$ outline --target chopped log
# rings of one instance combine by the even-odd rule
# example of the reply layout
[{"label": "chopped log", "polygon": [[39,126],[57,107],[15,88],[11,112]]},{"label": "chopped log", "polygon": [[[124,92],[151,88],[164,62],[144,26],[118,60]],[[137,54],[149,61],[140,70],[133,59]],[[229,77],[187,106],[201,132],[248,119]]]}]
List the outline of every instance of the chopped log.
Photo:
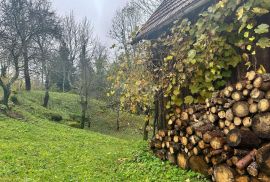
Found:
[{"label": "chopped log", "polygon": [[203,135],[203,139],[205,143],[210,143],[213,138],[218,137],[224,137],[224,133],[222,133],[222,132],[218,130],[216,130],[207,132]]},{"label": "chopped log", "polygon": [[229,99],[231,97],[232,91],[231,91],[227,88],[226,87],[223,91],[224,96],[228,97]]},{"label": "chopped log", "polygon": [[176,159],[175,154],[172,154],[168,152],[167,154],[167,158],[170,163],[171,164],[175,165],[176,163]]},{"label": "chopped log", "polygon": [[193,150],[193,154],[197,156],[198,155],[201,153],[201,149],[198,147],[194,147]]},{"label": "chopped log", "polygon": [[223,149],[225,150],[223,151],[230,152],[234,150],[230,147],[230,146],[226,144],[227,145],[224,145]]},{"label": "chopped log", "polygon": [[227,160],[223,158],[223,157],[219,155],[217,156],[213,156],[211,159],[211,163],[215,166],[219,164],[221,164],[225,162]]},{"label": "chopped log", "polygon": [[223,133],[224,131],[225,136],[226,135],[230,132],[229,128],[224,128]]},{"label": "chopped log", "polygon": [[183,153],[179,153],[177,156],[177,162],[178,166],[182,169],[189,169],[188,158],[188,156],[187,155]]},{"label": "chopped log", "polygon": [[231,159],[233,164],[235,165],[240,161],[240,157],[236,156],[233,156]]},{"label": "chopped log", "polygon": [[255,88],[261,88],[263,82],[263,78],[260,76],[258,77],[254,80],[253,85]]},{"label": "chopped log", "polygon": [[235,182],[250,182],[250,178],[248,176],[244,175],[236,177]]},{"label": "chopped log", "polygon": [[236,117],[235,116],[234,121],[235,126],[240,126],[242,123],[242,119],[238,117]]},{"label": "chopped log", "polygon": [[197,127],[194,128],[195,131],[197,136],[201,138],[203,138],[203,136],[206,132],[211,131],[214,129],[214,125],[209,123],[205,124],[203,126]]},{"label": "chopped log", "polygon": [[222,154],[223,150],[224,149],[220,149],[216,150],[211,150],[209,154],[208,153],[207,157],[211,158],[210,157]]},{"label": "chopped log", "polygon": [[232,130],[228,133],[227,138],[226,140],[229,146],[234,147],[240,147],[251,148],[258,147],[260,145],[261,141],[252,131],[246,130],[245,130],[236,129]]},{"label": "chopped log", "polygon": [[232,124],[229,126],[229,129],[230,131],[236,128],[236,125],[234,123],[230,123]]},{"label": "chopped log", "polygon": [[188,135],[192,135],[194,131],[192,127],[190,126],[186,128],[186,132]]},{"label": "chopped log", "polygon": [[236,90],[241,91],[246,87],[246,82],[242,81],[243,82],[238,82],[235,87],[236,87]]},{"label": "chopped log", "polygon": [[234,182],[235,180],[235,171],[233,169],[226,165],[219,165],[215,167],[214,168],[214,178],[216,182]]},{"label": "chopped log", "polygon": [[243,120],[243,125],[248,128],[252,126],[252,119],[249,117],[245,117]]},{"label": "chopped log", "polygon": [[259,165],[262,172],[265,173],[265,174],[270,176],[270,143],[260,148],[257,152],[256,156],[256,160],[258,164]]},{"label": "chopped log", "polygon": [[209,167],[208,165],[204,160],[203,156],[191,156],[189,160],[189,165],[192,170],[199,173],[206,175],[208,175],[208,171]]},{"label": "chopped log", "polygon": [[233,109],[232,109],[235,116],[240,117],[245,117],[249,115],[249,104],[246,102],[237,102],[233,105]]},{"label": "chopped log", "polygon": [[265,95],[265,93],[257,88],[256,88],[252,90],[250,94],[251,98],[254,99],[263,99]]},{"label": "chopped log", "polygon": [[231,108],[236,101],[232,100],[227,100],[227,101],[224,105],[223,107],[226,109],[227,109]]},{"label": "chopped log", "polygon": [[222,137],[216,137],[212,139],[210,143],[211,147],[216,150],[221,149],[222,149],[225,143],[225,139]]},{"label": "chopped log", "polygon": [[207,144],[202,140],[198,142],[198,146],[200,149],[204,149],[210,146],[208,145],[210,144]]},{"label": "chopped log", "polygon": [[270,139],[270,113],[262,113],[264,114],[259,114],[254,117],[253,120],[252,130],[253,130],[255,134],[261,138],[266,139]]},{"label": "chopped log", "polygon": [[231,97],[232,97],[233,100],[238,101],[242,100],[243,99],[243,95],[242,92],[236,91],[238,92],[234,92]]},{"label": "chopped log", "polygon": [[249,71],[251,72],[247,72],[246,77],[249,81],[253,81],[256,77],[256,72],[254,71]]},{"label": "chopped log", "polygon": [[227,165],[231,167],[233,166],[232,159],[228,159],[226,162]]},{"label": "chopped log", "polygon": [[254,114],[258,112],[258,104],[256,103],[252,103],[251,105],[250,103],[249,109],[250,113]]},{"label": "chopped log", "polygon": [[266,92],[265,97],[266,99],[270,99],[270,90]]},{"label": "chopped log", "polygon": [[230,109],[226,111],[226,120],[231,121],[233,121],[234,117],[234,115],[232,109]]},{"label": "chopped log", "polygon": [[246,89],[244,89],[242,93],[243,93],[243,96],[247,96],[245,97],[249,96],[250,92],[250,90]]},{"label": "chopped log", "polygon": [[162,160],[166,160],[166,156],[167,158],[166,154],[166,150],[164,149],[160,150],[157,150],[155,153],[156,157]]},{"label": "chopped log", "polygon": [[182,145],[186,146],[188,143],[188,138],[186,137],[181,137],[181,141]]},{"label": "chopped log", "polygon": [[248,174],[254,177],[257,177],[258,175],[258,164],[256,162],[252,162],[247,168],[247,170]]},{"label": "chopped log", "polygon": [[200,138],[198,136],[194,135],[192,135],[189,139],[189,140],[191,144],[196,145],[200,140]]},{"label": "chopped log", "polygon": [[247,153],[248,155],[250,151],[246,150],[236,149],[234,149],[234,155],[237,156],[243,157],[247,155]]},{"label": "chopped log", "polygon": [[232,122],[228,120],[225,121],[225,126],[228,127],[230,126]]},{"label": "chopped log", "polygon": [[259,101],[258,106],[258,110],[261,112],[265,112],[269,111],[270,107],[270,103],[268,99],[263,99]]},{"label": "chopped log", "polygon": [[218,113],[217,112],[217,107],[213,106],[212,108],[211,106],[210,112],[214,114]]},{"label": "chopped log", "polygon": [[155,141],[154,147],[157,149],[161,149],[162,147],[162,142],[160,141]]},{"label": "chopped log", "polygon": [[225,126],[225,122],[221,120],[218,122],[218,125],[220,129],[223,129],[227,126]]},{"label": "chopped log", "polygon": [[179,119],[178,118],[175,122],[176,125],[180,127],[182,126],[182,121]]},{"label": "chopped log", "polygon": [[222,119],[226,118],[226,112],[225,111],[222,111],[218,112],[218,116],[221,120]]},{"label": "chopped log", "polygon": [[179,141],[179,136],[175,135],[173,138],[173,141],[176,143],[180,142]]},{"label": "chopped log", "polygon": [[257,151],[255,148],[254,150],[253,150],[247,155],[236,163],[236,167],[241,170],[244,169],[251,164],[256,155]]},{"label": "chopped log", "polygon": [[208,116],[208,120],[212,123],[214,123],[219,119],[218,115],[210,113]]},{"label": "chopped log", "polygon": [[270,176],[267,175],[261,172],[260,174],[259,172],[258,178],[260,182],[269,182],[270,180]]},{"label": "chopped log", "polygon": [[189,119],[189,116],[187,112],[182,112],[181,115],[181,120],[186,121]]}]

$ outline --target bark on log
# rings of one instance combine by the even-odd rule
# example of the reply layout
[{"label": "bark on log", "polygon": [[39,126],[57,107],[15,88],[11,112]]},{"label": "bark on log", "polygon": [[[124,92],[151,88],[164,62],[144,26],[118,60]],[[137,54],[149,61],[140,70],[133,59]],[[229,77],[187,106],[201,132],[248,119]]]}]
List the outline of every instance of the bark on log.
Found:
[{"label": "bark on log", "polygon": [[258,175],[258,166],[257,162],[252,162],[247,168],[247,170],[248,174],[254,177],[257,177]]},{"label": "bark on log", "polygon": [[226,165],[221,165],[214,167],[214,178],[216,181],[217,182],[234,182],[235,180],[235,171],[233,169]]},{"label": "bark on log", "polygon": [[254,150],[253,150],[247,155],[236,163],[236,167],[241,170],[246,168],[247,166],[251,164],[256,155],[257,151],[255,148]]},{"label": "bark on log", "polygon": [[247,176],[238,176],[237,178],[236,176],[235,182],[250,182],[250,178]]},{"label": "bark on log", "polygon": [[216,130],[207,132],[203,135],[203,139],[205,143],[210,143],[213,138],[218,137],[224,137],[224,133],[222,133],[222,132],[218,130]]},{"label": "bark on log", "polygon": [[269,175],[270,177],[270,143],[269,143],[258,150],[256,156],[256,160],[258,164],[260,167],[261,171],[267,175]]},{"label": "bark on log", "polygon": [[270,113],[265,113],[263,114],[259,114],[254,117],[253,122],[252,129],[256,135],[260,137],[261,138],[266,139],[270,139]]},{"label": "bark on log", "polygon": [[258,147],[260,145],[261,141],[257,136],[257,135],[252,132],[253,131],[238,129],[234,129],[228,133],[227,138],[226,140],[229,146],[234,147],[254,148]]},{"label": "bark on log", "polygon": [[182,169],[189,169],[188,158],[188,156],[187,155],[183,153],[179,153],[177,156],[177,162],[178,166]]},{"label": "bark on log", "polygon": [[189,165],[192,170],[199,173],[203,174],[207,176],[208,175],[208,171],[209,167],[207,163],[204,160],[203,156],[192,156],[189,160]]},{"label": "bark on log", "polygon": [[269,111],[270,107],[270,103],[268,99],[264,99],[260,100],[258,104],[258,108],[259,112],[265,112]]},{"label": "bark on log", "polygon": [[222,149],[225,143],[225,139],[222,137],[216,137],[212,139],[210,143],[211,147],[216,150],[221,149]]}]

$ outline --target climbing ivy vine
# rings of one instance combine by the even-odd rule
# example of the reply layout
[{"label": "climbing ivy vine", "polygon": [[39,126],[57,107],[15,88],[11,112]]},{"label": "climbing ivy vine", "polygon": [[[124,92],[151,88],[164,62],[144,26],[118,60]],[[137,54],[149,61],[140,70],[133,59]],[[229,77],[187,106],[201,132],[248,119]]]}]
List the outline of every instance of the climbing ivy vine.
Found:
[{"label": "climbing ivy vine", "polygon": [[[111,76],[110,79],[116,81],[111,90],[122,87],[121,102],[123,107],[129,106],[133,112],[140,106],[144,108],[151,107],[154,101],[154,96],[157,91],[162,90],[167,102],[165,108],[170,110],[176,107],[180,107],[184,104],[190,104],[202,102],[207,98],[211,96],[213,92],[225,86],[227,82],[232,75],[232,70],[243,61],[248,69],[255,69],[260,72],[265,72],[264,68],[253,63],[252,58],[256,57],[256,52],[258,48],[263,49],[270,47],[269,26],[266,22],[258,21],[258,18],[269,15],[270,5],[269,0],[220,0],[201,13],[196,20],[191,20],[185,19],[175,22],[171,32],[155,41],[140,43],[141,47],[137,53],[132,59],[132,68],[128,69],[126,65],[127,60],[123,58],[118,70],[117,74]],[[165,53],[161,64],[158,68],[148,65],[154,62],[150,47],[160,47]]]}]

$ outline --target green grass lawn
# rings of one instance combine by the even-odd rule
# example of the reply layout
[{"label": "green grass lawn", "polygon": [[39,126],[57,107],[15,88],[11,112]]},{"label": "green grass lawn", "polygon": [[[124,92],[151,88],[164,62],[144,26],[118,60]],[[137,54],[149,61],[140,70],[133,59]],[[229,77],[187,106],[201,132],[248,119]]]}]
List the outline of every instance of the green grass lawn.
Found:
[{"label": "green grass lawn", "polygon": [[[189,181],[194,182],[205,181],[200,175],[190,172],[183,171],[157,159],[148,151],[146,142],[141,141],[141,132],[140,128],[143,123],[141,118],[137,116],[132,116],[126,113],[122,113],[121,120],[121,132],[115,131],[115,122],[116,114],[111,110],[105,107],[104,103],[94,100],[90,101],[92,106],[89,111],[92,115],[92,128],[90,130],[82,130],[70,127],[68,123],[75,122],[70,120],[70,114],[78,114],[80,109],[78,104],[76,95],[53,93],[52,96],[49,109],[45,109],[40,106],[42,96],[42,92],[32,92],[18,94],[20,105],[15,107],[14,111],[25,117],[21,120],[8,118],[0,114],[0,181]],[[50,113],[59,113],[65,118],[61,123],[56,123],[51,121],[47,118]]]}]

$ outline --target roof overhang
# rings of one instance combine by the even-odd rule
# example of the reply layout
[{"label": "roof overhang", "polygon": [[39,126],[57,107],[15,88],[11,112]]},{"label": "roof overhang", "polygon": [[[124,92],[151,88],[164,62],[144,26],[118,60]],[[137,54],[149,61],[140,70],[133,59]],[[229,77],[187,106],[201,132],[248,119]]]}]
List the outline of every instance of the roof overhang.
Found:
[{"label": "roof overhang", "polygon": [[[198,10],[206,5],[207,5],[214,1],[212,0],[195,0],[194,2],[190,4],[186,7],[184,9],[180,9],[175,13],[171,15],[166,19],[165,20],[154,27],[150,29],[145,31],[144,29],[146,28],[148,22],[151,21],[151,17],[148,21],[137,34],[135,38],[134,40],[133,38],[132,44],[135,44],[142,40],[149,40],[156,39],[162,34],[165,32],[169,31],[168,30],[176,20],[179,20],[189,16],[190,15],[195,12],[196,12],[198,16]],[[159,9],[159,7],[156,12],[153,14],[158,13]],[[162,3],[161,6],[164,6],[164,3]]]}]

